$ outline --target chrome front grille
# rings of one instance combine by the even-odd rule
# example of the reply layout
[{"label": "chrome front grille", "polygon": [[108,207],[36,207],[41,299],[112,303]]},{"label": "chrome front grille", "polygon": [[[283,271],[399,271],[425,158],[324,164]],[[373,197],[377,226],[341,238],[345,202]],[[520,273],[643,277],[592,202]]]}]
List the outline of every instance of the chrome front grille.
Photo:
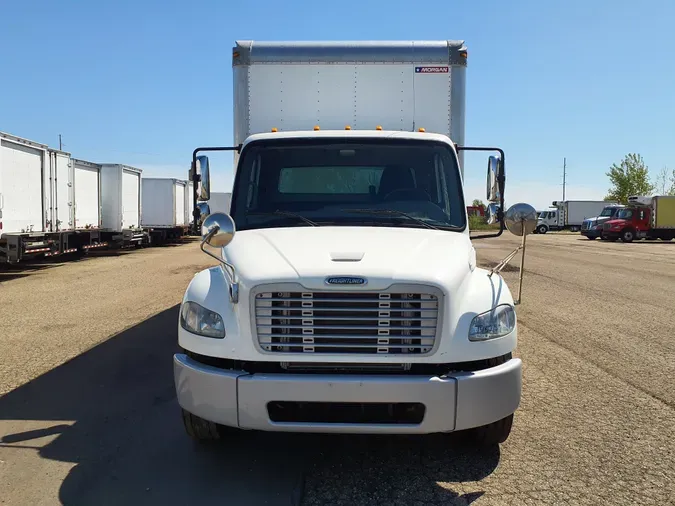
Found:
[{"label": "chrome front grille", "polygon": [[323,292],[286,291],[257,293],[255,297],[255,319],[258,343],[264,351],[278,353],[364,354],[388,354],[417,355],[429,353],[434,345],[437,328],[439,305],[438,296],[429,293],[369,292],[362,291],[344,292],[329,291]]}]

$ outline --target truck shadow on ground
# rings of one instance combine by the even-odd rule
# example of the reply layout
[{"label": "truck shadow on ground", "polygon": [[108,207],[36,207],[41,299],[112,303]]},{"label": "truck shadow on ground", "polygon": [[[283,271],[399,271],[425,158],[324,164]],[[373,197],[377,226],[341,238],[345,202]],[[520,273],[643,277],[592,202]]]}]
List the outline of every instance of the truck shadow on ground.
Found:
[{"label": "truck shadow on ground", "polygon": [[[354,504],[410,504],[417,500],[437,499],[445,504],[467,504],[482,494],[460,495],[437,484],[480,480],[494,471],[500,458],[498,447],[483,453],[465,448],[458,436],[395,437],[339,436],[241,432],[241,436],[213,445],[196,444],[185,435],[175,397],[171,357],[176,348],[176,323],[179,311],[177,305],[125,331],[0,398],[0,423],[14,424],[22,420],[38,421],[41,428],[2,434],[0,445],[37,453],[34,464],[39,467],[39,458],[75,463],[58,491],[44,490],[47,498],[58,494],[61,504],[145,504],[216,504],[243,505],[300,503],[304,490],[305,504],[345,503]],[[52,435],[46,446],[37,440]]]}]

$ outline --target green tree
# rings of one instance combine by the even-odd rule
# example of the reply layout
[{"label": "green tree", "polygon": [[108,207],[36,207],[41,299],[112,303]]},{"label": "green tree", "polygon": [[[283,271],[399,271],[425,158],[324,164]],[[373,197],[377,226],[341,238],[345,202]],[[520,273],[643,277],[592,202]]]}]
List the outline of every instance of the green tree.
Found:
[{"label": "green tree", "polygon": [[650,195],[654,190],[654,185],[650,182],[648,168],[639,154],[630,153],[624,157],[620,164],[613,164],[607,174],[610,180],[612,186],[604,200],[613,200],[624,204],[628,203],[628,197],[632,195]]},{"label": "green tree", "polygon": [[675,168],[669,174],[669,170],[664,166],[658,174],[654,181],[655,191],[658,195],[675,195]]},{"label": "green tree", "polygon": [[474,199],[471,206],[485,208],[485,205],[482,200],[478,199]]}]

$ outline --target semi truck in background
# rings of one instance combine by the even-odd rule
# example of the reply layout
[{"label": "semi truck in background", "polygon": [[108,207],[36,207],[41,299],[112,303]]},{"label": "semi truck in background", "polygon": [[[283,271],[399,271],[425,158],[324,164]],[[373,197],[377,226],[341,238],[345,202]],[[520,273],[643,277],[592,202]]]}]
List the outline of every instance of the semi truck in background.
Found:
[{"label": "semi truck in background", "polygon": [[[220,261],[219,266],[197,273],[185,291],[178,322],[179,351],[173,358],[175,386],[187,434],[199,440],[219,439],[236,430],[363,433],[429,433],[467,431],[480,444],[494,445],[507,440],[521,396],[521,360],[513,355],[517,342],[516,301],[499,272],[518,250],[490,270],[478,267],[472,241],[500,236],[505,229],[523,237],[537,226],[534,207],[519,203],[503,213],[505,180],[504,153],[500,148],[465,146],[465,81],[467,49],[462,41],[402,42],[237,42],[232,53],[234,88],[234,146],[195,148],[191,174],[195,184],[194,224],[202,223],[202,250]],[[463,185],[463,151],[489,152],[487,167],[488,222],[499,223],[499,232],[470,237]],[[205,211],[210,195],[207,151],[233,151],[235,174],[229,213]]]},{"label": "semi truck in background", "polygon": [[590,240],[594,240],[599,237],[602,237],[603,224],[607,221],[614,218],[621,209],[626,207],[620,204],[612,204],[604,207],[598,216],[592,217],[584,220],[582,224],[580,233]]},{"label": "semi truck in background", "polygon": [[605,206],[616,203],[602,200],[598,201],[578,201],[566,200],[564,201],[553,201],[551,208],[539,214],[537,222],[536,233],[540,234],[544,234],[550,230],[570,230],[574,232],[581,230],[583,222],[588,218],[598,216],[602,211]]},{"label": "semi truck in background", "polygon": [[49,148],[48,146],[6,133],[0,133],[0,262],[13,264],[39,257],[53,257],[74,253],[84,254],[91,248],[101,247],[104,243],[97,228],[100,212],[98,168],[88,167],[94,174],[84,174],[81,161],[72,159],[69,153]]},{"label": "semi truck in background", "polygon": [[669,241],[675,238],[675,196],[630,196],[628,205],[618,211],[614,217],[603,224],[602,238],[611,241],[620,240],[627,243],[640,239]]}]

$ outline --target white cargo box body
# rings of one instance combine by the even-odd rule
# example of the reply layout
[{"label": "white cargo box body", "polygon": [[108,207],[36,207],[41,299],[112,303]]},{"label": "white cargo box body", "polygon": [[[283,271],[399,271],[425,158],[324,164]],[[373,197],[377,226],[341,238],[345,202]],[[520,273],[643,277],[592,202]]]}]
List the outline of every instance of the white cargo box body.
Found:
[{"label": "white cargo box body", "polygon": [[192,223],[193,219],[194,204],[193,183],[190,181],[188,181],[185,193],[185,223],[189,225]]},{"label": "white cargo box body", "polygon": [[49,154],[47,146],[24,139],[0,132],[0,234],[17,233],[30,231],[37,232],[46,232],[49,191]]},{"label": "white cargo box body", "polygon": [[219,212],[228,214],[230,213],[231,193],[217,192],[211,192],[210,198],[208,202],[210,212],[212,213]]},{"label": "white cargo box body", "polygon": [[[375,130],[379,125],[383,130],[414,131],[424,127],[426,132],[444,134],[460,145],[464,144],[465,120],[465,84],[467,49],[462,41],[354,42],[275,42],[237,41],[233,51],[234,107],[234,143],[239,146],[251,134],[269,132],[274,128],[280,131],[308,131],[319,125],[321,130],[343,130],[347,126],[354,130]],[[460,152],[461,171],[463,176],[463,160]],[[238,156],[235,151],[235,168]]]},{"label": "white cargo box body", "polygon": [[142,227],[178,227],[186,225],[186,191],[187,181],[170,178],[142,178],[142,200],[143,204],[142,221]]},{"label": "white cargo box body", "polygon": [[127,229],[139,229],[141,221],[141,169],[119,164],[101,164],[102,228],[114,231],[121,231]]},{"label": "white cargo box body", "polygon": [[603,209],[607,206],[615,203],[616,202],[602,201],[565,201],[565,221],[563,225],[568,226],[581,226],[581,225],[585,219],[599,216]]},{"label": "white cargo box body", "polygon": [[50,169],[50,221],[51,225],[50,230],[54,231],[74,229],[74,203],[73,198],[74,176],[70,153],[65,152],[53,149],[49,149]]},{"label": "white cargo box body", "polygon": [[73,178],[74,225],[75,229],[96,228],[101,227],[101,165],[77,159],[71,159],[73,167]]}]

